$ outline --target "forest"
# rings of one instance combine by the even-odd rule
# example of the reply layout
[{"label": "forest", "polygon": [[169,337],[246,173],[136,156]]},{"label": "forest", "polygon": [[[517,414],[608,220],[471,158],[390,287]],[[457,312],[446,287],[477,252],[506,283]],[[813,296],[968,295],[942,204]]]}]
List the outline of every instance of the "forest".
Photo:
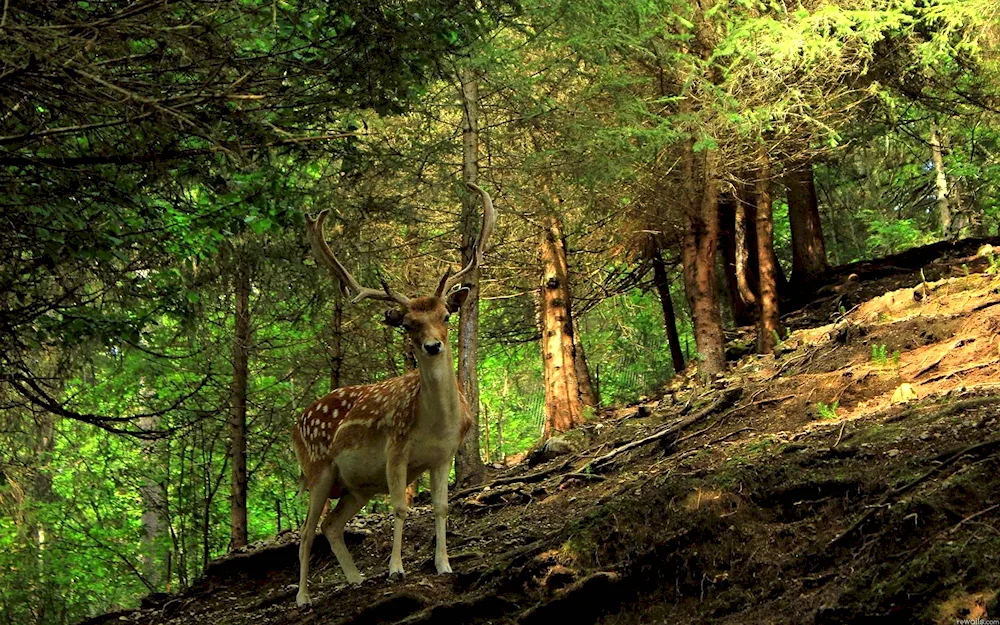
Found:
[{"label": "forest", "polygon": [[[5,0],[0,8],[0,515],[0,624],[142,623],[303,622],[542,622],[572,605],[594,605],[592,622],[876,622],[955,622],[954,618],[997,617],[1000,441],[993,439],[1000,401],[995,295],[1000,288],[1000,8],[995,0],[83,0]],[[432,574],[431,483],[423,476],[409,490],[404,592],[385,580],[394,504],[376,495],[348,527],[348,543],[370,581],[351,589],[327,551],[314,557],[313,612],[295,607],[298,537],[308,513],[291,432],[304,412],[333,389],[390,381],[423,363],[388,302],[440,292],[448,281],[464,293],[451,315],[449,353],[471,422],[450,474],[453,582]],[[228,613],[206,588],[247,599]],[[320,234],[347,275],[324,255],[312,228],[321,213]],[[881,587],[858,568],[896,580]],[[247,581],[259,568],[273,581]]]}]

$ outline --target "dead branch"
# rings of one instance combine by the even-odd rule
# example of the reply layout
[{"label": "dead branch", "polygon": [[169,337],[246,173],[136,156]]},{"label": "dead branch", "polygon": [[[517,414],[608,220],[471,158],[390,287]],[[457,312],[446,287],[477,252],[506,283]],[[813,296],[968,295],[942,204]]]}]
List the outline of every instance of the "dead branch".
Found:
[{"label": "dead branch", "polygon": [[974,364],[931,377],[924,381],[925,383],[950,378],[951,376],[980,368],[986,367],[1000,363],[1000,360],[992,360],[986,362]]},{"label": "dead branch", "polygon": [[487,484],[468,488],[455,493],[451,496],[451,500],[460,499],[487,489],[492,489],[499,486],[521,482],[524,483],[532,483],[542,481],[554,473],[559,473],[568,467],[571,463],[573,459],[568,459],[561,463],[534,473],[524,475],[512,476],[497,479]]},{"label": "dead branch", "polygon": [[609,463],[620,455],[642,446],[658,441],[677,433],[693,424],[702,420],[720,410],[733,404],[742,395],[743,389],[739,388],[729,389],[708,407],[681,421],[665,428],[649,436],[622,446],[593,461],[586,466],[592,471],[598,471],[603,466]]}]

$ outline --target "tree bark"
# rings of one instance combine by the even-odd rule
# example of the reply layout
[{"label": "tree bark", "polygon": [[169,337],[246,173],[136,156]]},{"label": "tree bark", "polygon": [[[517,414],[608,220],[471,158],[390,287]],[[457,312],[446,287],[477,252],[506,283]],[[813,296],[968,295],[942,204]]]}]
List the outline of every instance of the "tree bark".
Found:
[{"label": "tree bark", "polygon": [[575,368],[578,381],[580,396],[583,405],[596,409],[600,407],[600,399],[596,391],[591,374],[582,343],[580,339],[579,325],[575,324],[573,336]]},{"label": "tree bark", "polygon": [[939,219],[942,235],[945,239],[952,238],[952,217],[947,174],[945,167],[942,147],[936,124],[932,126],[929,143],[931,148],[932,161],[935,172],[935,184],[937,192]]},{"label": "tree bark", "polygon": [[[56,415],[38,407],[31,407],[35,425],[34,453],[35,457],[33,481],[34,501],[45,506],[54,505],[57,500],[53,487],[53,475],[51,469],[52,454],[55,447],[54,437],[56,426]],[[50,620],[50,614],[54,615],[58,608],[57,597],[51,583],[54,566],[50,566],[50,559],[48,549],[50,527],[45,522],[47,515],[29,516],[31,537],[34,542],[37,569],[35,573],[39,592],[33,593],[31,611],[36,615],[36,622],[43,623]],[[60,381],[61,387],[61,376],[57,375]],[[52,396],[58,396],[58,391]],[[42,384],[47,385],[44,380]]]},{"label": "tree bark", "polygon": [[[460,446],[456,459],[456,483],[466,485],[477,484],[485,478],[485,468],[480,454],[479,415],[479,391],[477,373],[478,334],[479,322],[479,268],[467,275],[464,285],[469,287],[470,292],[460,312],[458,344],[458,356],[459,362],[458,381],[467,401],[472,416],[473,424]],[[459,73],[463,111],[463,178],[465,182],[477,183],[478,178],[478,83],[474,71],[464,67]],[[466,265],[472,258],[474,253],[473,246],[477,238],[480,208],[478,196],[468,193],[463,195],[462,218],[462,265]]]},{"label": "tree bark", "polygon": [[693,322],[695,339],[699,360],[699,372],[703,380],[708,380],[725,371],[724,338],[721,314],[716,288],[715,265],[719,234],[718,196],[719,192],[716,165],[717,156],[713,150],[705,150],[696,155],[692,139],[686,147],[682,166],[686,200],[685,220],[687,228],[682,241],[682,257],[685,288]]},{"label": "tree bark", "polygon": [[758,248],[756,229],[756,193],[752,184],[744,183],[740,185],[737,198],[735,222],[736,258],[735,258],[737,282],[742,298],[755,309],[758,303],[759,283]]},{"label": "tree bark", "polygon": [[339,283],[335,280],[334,302],[330,325],[331,337],[329,349],[330,353],[330,387],[331,391],[341,387],[344,355],[343,350],[343,296]]},{"label": "tree bark", "polygon": [[740,281],[737,268],[738,262],[738,254],[741,250],[745,252],[745,244],[741,247],[737,242],[737,207],[738,201],[731,197],[725,197],[719,201],[720,237],[720,248],[727,293],[730,301],[734,323],[738,326],[746,326],[754,324],[754,317],[755,301],[746,299],[740,287]]},{"label": "tree bark", "polygon": [[[159,544],[167,524],[164,517],[166,497],[162,483],[158,482],[153,475],[145,475],[140,490],[140,494],[143,504],[143,512],[141,516],[142,534],[142,574],[151,589],[157,590],[161,587],[160,568],[160,553]],[[157,465],[157,445],[153,439],[143,442],[143,452],[147,460],[146,471],[152,471]],[[145,430],[154,430],[158,427],[159,417],[147,416],[139,419],[139,428]],[[170,583],[169,576],[165,583]]]},{"label": "tree bark", "polygon": [[[399,366],[396,359],[397,353],[396,338],[397,334],[394,328],[388,325],[383,325],[382,328],[385,347],[385,364],[388,377],[396,377],[400,375]],[[405,344],[410,341],[404,341]]]},{"label": "tree bark", "polygon": [[657,245],[654,249],[652,262],[654,274],[654,282],[661,302],[667,339],[671,355],[672,363],[675,372],[680,373],[685,367],[684,357],[681,347],[676,322],[676,317],[671,295],[669,279],[659,246]]},{"label": "tree bark", "polygon": [[565,432],[583,423],[583,406],[576,369],[571,308],[571,295],[565,245],[560,217],[554,211],[543,219],[544,228],[541,237],[542,284],[539,292],[542,333],[542,348],[545,391],[545,418],[544,437],[548,438],[555,432]]},{"label": "tree bark", "polygon": [[773,226],[770,159],[765,147],[761,146],[759,154],[760,169],[756,181],[756,204],[757,210],[756,229],[758,244],[758,259],[760,284],[758,338],[758,352],[763,353],[771,353],[778,341],[780,334],[780,316],[778,304],[778,291],[777,262],[773,250]]},{"label": "tree bark", "polygon": [[230,450],[231,472],[231,499],[230,503],[231,529],[231,540],[230,549],[235,550],[247,546],[247,480],[246,457],[246,429],[248,362],[250,335],[250,314],[249,307],[250,283],[250,270],[247,260],[240,251],[236,252],[235,299],[235,330],[232,353],[234,371],[231,392],[231,406],[230,425],[231,437]]},{"label": "tree bark", "polygon": [[792,283],[801,286],[806,285],[817,286],[817,282],[823,279],[828,270],[828,266],[811,160],[792,167],[786,174],[785,179],[788,203],[793,257],[792,276]]}]

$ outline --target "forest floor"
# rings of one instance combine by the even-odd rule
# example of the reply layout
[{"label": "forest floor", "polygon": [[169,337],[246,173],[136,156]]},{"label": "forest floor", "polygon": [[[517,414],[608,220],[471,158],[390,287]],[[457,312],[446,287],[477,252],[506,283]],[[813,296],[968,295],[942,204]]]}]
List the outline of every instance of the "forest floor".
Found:
[{"label": "forest floor", "polygon": [[433,521],[430,508],[419,498],[405,528],[404,557],[409,576],[395,583],[385,579],[392,532],[388,514],[358,518],[350,546],[367,581],[359,587],[347,586],[322,536],[315,541],[311,609],[296,608],[297,536],[289,533],[213,563],[198,584],[177,595],[150,597],[140,609],[92,618],[87,624],[413,623],[540,623],[571,617],[574,623],[867,623],[955,623],[958,618],[1000,617],[1000,345],[1000,278],[992,256],[976,254],[981,241],[931,246],[888,259],[840,268],[817,298],[784,319],[792,331],[774,356],[748,355],[733,363],[730,375],[705,388],[689,377],[676,377],[660,396],[640,405],[606,410],[569,438],[577,450],[546,461],[541,450],[518,465],[491,475],[488,486],[452,493],[448,540],[455,575],[438,576],[432,571]]}]

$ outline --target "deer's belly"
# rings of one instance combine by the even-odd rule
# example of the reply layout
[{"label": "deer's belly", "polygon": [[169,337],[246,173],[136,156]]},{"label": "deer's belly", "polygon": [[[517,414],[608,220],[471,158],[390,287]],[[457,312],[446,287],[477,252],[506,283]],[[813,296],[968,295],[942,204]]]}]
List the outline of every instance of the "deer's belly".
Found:
[{"label": "deer's belly", "polygon": [[373,493],[383,493],[388,492],[386,473],[386,456],[384,448],[374,446],[342,451],[336,458],[338,478],[346,490],[358,493],[368,492]]},{"label": "deer's belly", "polygon": [[454,457],[457,451],[457,444],[450,441],[429,441],[425,443],[416,442],[411,448],[409,456],[408,473],[413,474],[413,478],[430,468],[450,462]]}]

